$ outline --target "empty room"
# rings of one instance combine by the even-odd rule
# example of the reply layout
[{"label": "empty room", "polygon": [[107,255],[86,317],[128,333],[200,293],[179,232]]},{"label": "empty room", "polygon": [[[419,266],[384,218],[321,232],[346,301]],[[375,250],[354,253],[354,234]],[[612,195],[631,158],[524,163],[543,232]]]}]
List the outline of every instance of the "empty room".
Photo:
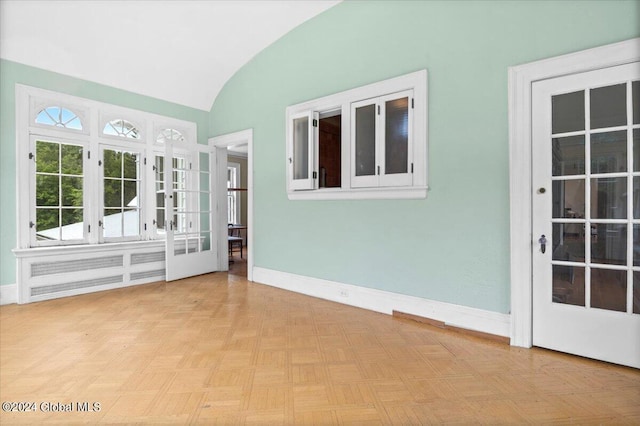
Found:
[{"label": "empty room", "polygon": [[5,424],[520,424],[640,424],[640,0],[503,1],[387,0],[0,1],[0,423]]}]

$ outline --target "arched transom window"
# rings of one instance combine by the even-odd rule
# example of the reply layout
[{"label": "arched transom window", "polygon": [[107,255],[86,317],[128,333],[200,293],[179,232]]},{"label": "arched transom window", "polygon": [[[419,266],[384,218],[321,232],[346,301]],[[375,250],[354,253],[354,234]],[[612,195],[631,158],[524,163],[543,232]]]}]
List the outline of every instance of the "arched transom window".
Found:
[{"label": "arched transom window", "polygon": [[140,137],[140,132],[138,128],[132,123],[126,120],[122,119],[114,119],[107,123],[102,131],[106,135],[114,136],[138,140]]},{"label": "arched transom window", "polygon": [[159,134],[157,138],[157,143],[164,143],[168,141],[179,142],[184,142],[185,138],[182,133],[174,129],[167,128],[162,130]]},{"label": "arched transom window", "polygon": [[35,121],[38,124],[48,125],[58,127],[75,130],[82,130],[83,128],[81,120],[75,113],[68,109],[58,106],[50,106],[43,109],[37,114]]}]

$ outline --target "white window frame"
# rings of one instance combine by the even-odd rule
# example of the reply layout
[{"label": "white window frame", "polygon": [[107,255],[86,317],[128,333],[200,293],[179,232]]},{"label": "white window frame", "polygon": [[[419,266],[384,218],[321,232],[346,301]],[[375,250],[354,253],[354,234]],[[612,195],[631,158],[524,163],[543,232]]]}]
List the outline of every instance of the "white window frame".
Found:
[{"label": "white window frame", "polygon": [[[292,200],[313,200],[362,199],[413,199],[426,198],[428,187],[427,76],[427,69],[412,73],[290,106],[286,110],[285,124],[287,146],[286,153],[287,172],[286,187],[288,198]],[[394,177],[379,180],[374,184],[369,183],[365,186],[359,185],[358,181],[353,179],[354,141],[352,131],[352,103],[375,98],[381,101],[388,96],[392,97],[406,91],[413,91],[412,106],[410,149],[409,156],[412,160],[413,168],[411,179]],[[310,171],[311,183],[300,184],[293,180],[293,119],[301,116],[318,117],[325,113],[340,110],[342,120],[341,143],[341,174],[342,185],[338,188],[319,188],[319,179],[312,179],[318,176],[318,141],[315,135],[310,141],[309,152],[313,157],[308,164],[314,168]]]},{"label": "white window frame", "polygon": [[[197,155],[197,127],[195,123],[131,109],[24,85],[16,84],[16,185],[17,249],[36,249],[45,245],[52,250],[63,250],[67,246],[83,245],[88,250],[132,240],[160,240],[166,238],[152,226],[156,214],[154,156],[158,154],[164,155],[165,148],[157,142],[156,129],[176,128],[186,139],[176,151],[186,156]],[[70,241],[36,241],[35,229],[28,225],[35,222],[35,140],[39,138],[63,143],[67,142],[83,146],[84,224],[83,239]],[[104,209],[103,184],[103,169],[98,164],[105,148],[141,153],[141,160],[139,180],[140,234],[134,237],[103,238],[103,232],[98,223],[103,220]],[[68,129],[35,123],[36,114],[48,106],[57,106],[69,109],[79,117],[82,123],[82,130]],[[118,137],[103,134],[104,124],[115,118],[122,118],[137,126],[141,137],[137,139]]]},{"label": "white window frame", "polygon": [[[350,144],[351,148],[351,186],[355,188],[398,187],[411,186],[413,182],[413,174],[411,170],[413,166],[413,109],[410,104],[414,98],[413,89],[388,95],[351,103],[351,141],[356,141],[356,109],[363,106],[374,105],[376,110],[375,121],[375,164],[376,172],[369,176],[357,176],[355,171],[357,158],[355,142]],[[407,173],[397,174],[386,174],[385,156],[386,144],[385,132],[386,102],[393,100],[405,98],[409,98],[408,121],[408,150]]]},{"label": "white window frame", "polygon": [[58,132],[40,132],[36,133],[32,133],[29,138],[29,144],[30,152],[36,155],[36,142],[39,141],[82,146],[83,150],[83,225],[82,239],[66,240],[37,240],[36,226],[31,226],[31,223],[36,223],[37,214],[36,201],[36,161],[29,161],[28,167],[29,171],[28,182],[28,190],[30,195],[28,199],[29,209],[29,237],[34,247],[55,246],[75,245],[88,243],[89,231],[87,224],[87,219],[88,215],[87,208],[89,198],[87,188],[88,188],[87,181],[88,153],[89,143],[86,137],[76,137],[72,134],[57,135]]}]

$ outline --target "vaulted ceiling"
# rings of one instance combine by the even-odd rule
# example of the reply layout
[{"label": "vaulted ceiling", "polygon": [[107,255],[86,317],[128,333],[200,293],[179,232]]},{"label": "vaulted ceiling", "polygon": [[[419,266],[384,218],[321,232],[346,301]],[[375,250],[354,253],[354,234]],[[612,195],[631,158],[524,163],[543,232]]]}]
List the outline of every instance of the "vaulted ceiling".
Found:
[{"label": "vaulted ceiling", "polygon": [[113,1],[44,1],[0,0],[0,57],[9,60],[207,111],[228,79],[260,51],[303,22],[337,4],[341,0],[287,0]]}]

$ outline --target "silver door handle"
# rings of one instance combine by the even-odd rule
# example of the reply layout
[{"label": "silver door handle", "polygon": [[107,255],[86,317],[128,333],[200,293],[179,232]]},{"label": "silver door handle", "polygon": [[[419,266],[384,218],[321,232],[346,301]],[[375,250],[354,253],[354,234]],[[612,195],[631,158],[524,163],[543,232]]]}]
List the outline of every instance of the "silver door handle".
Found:
[{"label": "silver door handle", "polygon": [[544,234],[539,238],[538,242],[540,245],[540,249],[543,254],[545,253],[546,249],[547,240]]}]

